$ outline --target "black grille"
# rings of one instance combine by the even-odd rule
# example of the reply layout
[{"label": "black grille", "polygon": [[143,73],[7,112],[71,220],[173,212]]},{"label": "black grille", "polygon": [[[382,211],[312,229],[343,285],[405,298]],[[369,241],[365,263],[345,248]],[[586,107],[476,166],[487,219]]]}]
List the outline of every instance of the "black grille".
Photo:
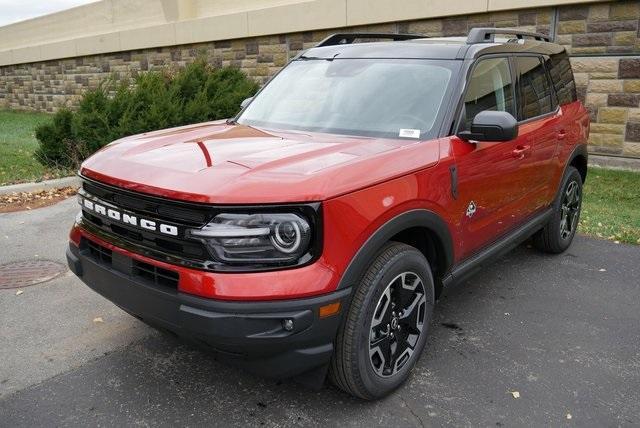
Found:
[{"label": "black grille", "polygon": [[164,222],[177,226],[179,230],[178,236],[173,236],[143,229],[135,226],[100,215],[83,207],[83,220],[87,226],[92,226],[92,232],[106,232],[97,235],[119,246],[126,244],[135,247],[135,251],[165,261],[188,260],[192,266],[201,266],[211,258],[205,246],[199,241],[185,239],[184,230],[191,228],[199,228],[205,225],[214,215],[212,208],[203,205],[164,199],[137,193],[101,184],[85,179],[80,194],[95,198],[122,211],[127,212],[141,218],[146,218],[160,223]]},{"label": "black grille", "polygon": [[154,283],[157,286],[165,286],[175,288],[177,289],[179,274],[176,272],[162,268],[146,263],[135,260],[133,262],[133,275]]},{"label": "black grille", "polygon": [[83,180],[83,189],[87,192],[103,201],[111,203],[122,209],[129,210],[141,214],[145,214],[152,217],[185,224],[191,226],[201,226],[207,223],[212,217],[211,209],[205,206],[191,203],[168,200],[132,192],[125,190],[89,181]]},{"label": "black grille", "polygon": [[99,245],[92,241],[84,239],[83,243],[85,244],[89,254],[92,259],[100,264],[108,266],[112,266],[112,250]]},{"label": "black grille", "polygon": [[[178,290],[179,274],[174,271],[158,267],[157,266],[124,256],[119,254],[118,256],[125,259],[130,262],[131,269],[122,273],[128,274],[141,281],[148,284],[161,287],[166,287]],[[113,261],[113,252],[109,249],[102,246],[88,239],[83,238],[80,247],[86,256],[102,266],[115,269]],[[127,263],[120,263],[120,266],[127,266]]]},{"label": "black grille", "polygon": [[189,241],[161,236],[157,234],[130,227],[105,219],[83,210],[83,218],[95,227],[112,235],[116,235],[128,242],[179,257],[184,257],[203,261],[208,258],[208,254],[202,243],[197,241]]}]

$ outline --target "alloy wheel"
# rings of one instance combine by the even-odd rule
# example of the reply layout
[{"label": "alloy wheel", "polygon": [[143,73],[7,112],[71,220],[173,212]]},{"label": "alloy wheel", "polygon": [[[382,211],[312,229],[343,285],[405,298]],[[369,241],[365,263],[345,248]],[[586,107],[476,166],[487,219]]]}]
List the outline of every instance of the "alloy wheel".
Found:
[{"label": "alloy wheel", "polygon": [[580,208],[580,192],[578,184],[576,181],[571,181],[567,187],[562,200],[561,211],[560,230],[561,238],[566,239],[573,234],[577,226],[577,220]]},{"label": "alloy wheel", "polygon": [[427,304],[423,280],[414,272],[404,272],[397,276],[387,285],[378,302],[372,317],[369,344],[369,350],[370,362],[376,374],[382,377],[390,377],[397,373],[411,358],[418,342],[424,326],[426,314]]}]

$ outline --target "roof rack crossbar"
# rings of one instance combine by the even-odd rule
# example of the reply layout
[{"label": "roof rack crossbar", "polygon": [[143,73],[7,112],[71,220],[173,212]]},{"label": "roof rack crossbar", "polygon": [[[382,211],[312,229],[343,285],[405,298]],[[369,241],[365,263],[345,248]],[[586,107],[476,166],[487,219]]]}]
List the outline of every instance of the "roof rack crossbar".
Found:
[{"label": "roof rack crossbar", "polygon": [[525,37],[530,37],[539,41],[550,42],[550,37],[540,33],[527,32],[514,29],[498,28],[474,28],[471,29],[467,38],[467,44],[471,44],[493,42],[495,34],[506,35],[514,35],[518,39],[522,39]]},{"label": "roof rack crossbar", "polygon": [[357,39],[387,39],[395,41],[400,41],[424,38],[427,36],[416,34],[408,34],[386,33],[337,33],[329,36],[316,45],[316,47],[320,47],[344,44],[352,44]]}]

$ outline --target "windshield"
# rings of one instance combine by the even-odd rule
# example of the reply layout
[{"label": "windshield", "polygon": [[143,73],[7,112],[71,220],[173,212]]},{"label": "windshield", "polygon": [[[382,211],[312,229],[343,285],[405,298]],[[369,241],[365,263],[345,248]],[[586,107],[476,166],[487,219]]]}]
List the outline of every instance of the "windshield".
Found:
[{"label": "windshield", "polygon": [[437,125],[452,74],[459,66],[456,61],[437,61],[417,59],[305,59],[292,62],[269,83],[240,115],[238,122],[246,125],[276,129],[298,130],[388,138],[431,138],[438,132]]}]

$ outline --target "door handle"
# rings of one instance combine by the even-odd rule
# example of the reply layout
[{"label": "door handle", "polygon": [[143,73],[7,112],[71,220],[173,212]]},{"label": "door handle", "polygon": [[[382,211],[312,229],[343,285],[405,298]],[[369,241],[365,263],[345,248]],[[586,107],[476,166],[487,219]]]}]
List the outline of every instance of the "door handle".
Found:
[{"label": "door handle", "polygon": [[518,145],[512,152],[512,153],[515,158],[522,159],[525,157],[526,152],[530,150],[531,146],[529,145]]},{"label": "door handle", "polygon": [[557,138],[560,140],[562,140],[566,138],[567,132],[564,130],[560,130],[557,135]]}]

